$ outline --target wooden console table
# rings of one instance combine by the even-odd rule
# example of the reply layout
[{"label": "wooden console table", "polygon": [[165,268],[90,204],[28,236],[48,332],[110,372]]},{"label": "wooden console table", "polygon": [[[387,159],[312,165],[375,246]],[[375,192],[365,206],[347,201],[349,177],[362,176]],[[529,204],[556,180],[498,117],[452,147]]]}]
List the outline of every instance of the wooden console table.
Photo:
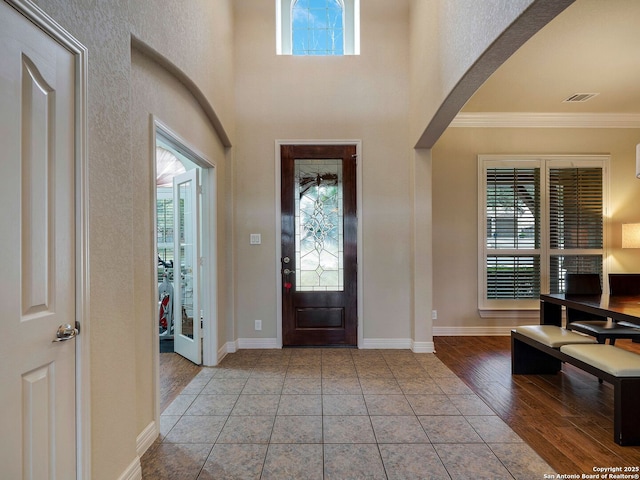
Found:
[{"label": "wooden console table", "polygon": [[640,328],[640,295],[630,296],[612,296],[608,294],[594,295],[540,294],[540,324],[562,326],[562,307],[598,316],[608,317],[617,322],[624,322]]}]

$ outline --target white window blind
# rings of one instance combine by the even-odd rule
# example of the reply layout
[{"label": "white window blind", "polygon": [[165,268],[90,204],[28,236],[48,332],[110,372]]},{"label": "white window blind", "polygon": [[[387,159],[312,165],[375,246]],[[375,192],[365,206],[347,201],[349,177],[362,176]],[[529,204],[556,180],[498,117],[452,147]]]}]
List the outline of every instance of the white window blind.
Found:
[{"label": "white window blind", "polygon": [[[566,273],[602,273],[603,225],[603,181],[602,168],[549,168],[549,218],[550,278],[549,292],[560,293],[564,291],[564,277]],[[573,255],[564,255],[568,251],[572,251]]]},{"label": "white window blind", "polygon": [[487,236],[486,279],[486,295],[488,299],[508,299],[537,298],[540,292],[540,264],[538,251],[540,235],[540,168],[505,168],[501,167],[486,169],[486,214]]},{"label": "white window blind", "polygon": [[560,157],[530,158],[524,157],[480,156],[480,179],[479,240],[481,253],[479,257],[479,309],[484,310],[537,309],[541,292],[563,292],[565,273],[603,273],[605,191],[604,187],[605,157],[572,158]]}]

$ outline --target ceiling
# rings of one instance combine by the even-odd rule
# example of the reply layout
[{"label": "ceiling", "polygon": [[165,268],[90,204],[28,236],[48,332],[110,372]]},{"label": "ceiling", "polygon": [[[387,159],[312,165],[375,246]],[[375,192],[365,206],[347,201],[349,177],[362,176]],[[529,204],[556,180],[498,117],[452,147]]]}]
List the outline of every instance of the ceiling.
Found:
[{"label": "ceiling", "polygon": [[[575,114],[584,113],[640,113],[640,0],[577,0],[541,30],[509,58],[483,85],[465,105],[461,112],[518,112]],[[576,93],[597,93],[598,95],[585,102],[569,103],[562,101]]]}]

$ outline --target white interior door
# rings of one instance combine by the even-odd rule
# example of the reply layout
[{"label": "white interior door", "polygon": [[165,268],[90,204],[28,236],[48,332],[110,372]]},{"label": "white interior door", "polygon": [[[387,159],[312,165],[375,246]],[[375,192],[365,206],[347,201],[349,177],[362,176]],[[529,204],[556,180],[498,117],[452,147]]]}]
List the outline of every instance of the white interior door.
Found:
[{"label": "white interior door", "polygon": [[[0,350],[2,357],[0,364],[0,460],[3,478],[20,479],[76,479],[75,332],[75,224],[74,212],[75,118],[75,70],[74,55],[4,2],[0,2],[0,131],[2,186],[0,190],[0,263],[1,267],[0,308]],[[61,330],[62,341],[54,342],[59,325],[68,325]]]},{"label": "white interior door", "polygon": [[199,298],[200,262],[201,258],[200,251],[199,173],[197,169],[193,169],[175,177],[173,181],[174,209],[174,267],[173,271],[174,281],[174,351],[197,364],[201,364],[201,351],[200,329],[201,310]]}]

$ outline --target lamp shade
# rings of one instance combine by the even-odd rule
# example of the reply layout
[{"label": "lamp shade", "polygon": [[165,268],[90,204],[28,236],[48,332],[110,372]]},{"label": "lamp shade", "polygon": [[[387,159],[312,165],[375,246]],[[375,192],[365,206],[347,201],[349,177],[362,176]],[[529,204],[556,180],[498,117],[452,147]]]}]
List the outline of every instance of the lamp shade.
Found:
[{"label": "lamp shade", "polygon": [[640,179],[640,144],[637,144],[636,147],[636,177]]},{"label": "lamp shade", "polygon": [[635,224],[622,224],[622,248],[640,248],[640,222]]}]

